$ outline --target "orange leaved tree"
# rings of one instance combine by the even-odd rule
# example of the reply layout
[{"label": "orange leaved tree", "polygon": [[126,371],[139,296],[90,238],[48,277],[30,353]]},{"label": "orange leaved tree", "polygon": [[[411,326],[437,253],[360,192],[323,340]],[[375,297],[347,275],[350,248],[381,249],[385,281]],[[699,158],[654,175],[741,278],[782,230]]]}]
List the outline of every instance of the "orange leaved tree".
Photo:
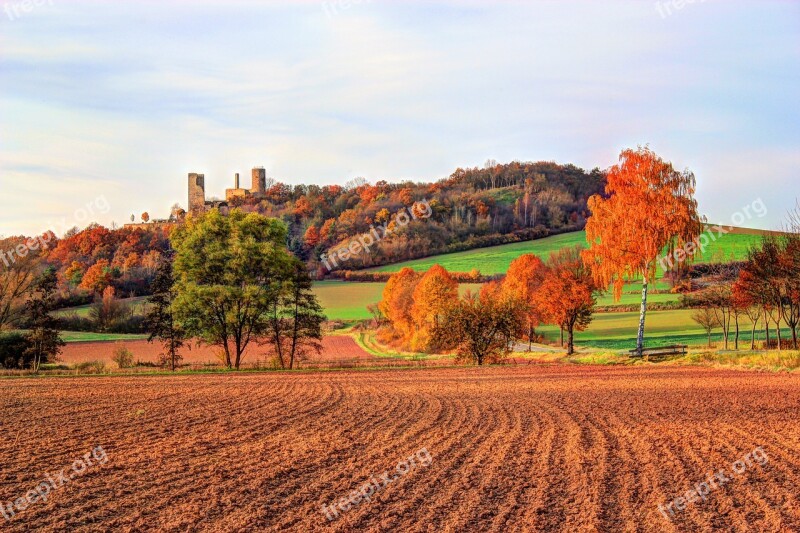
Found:
[{"label": "orange leaved tree", "polygon": [[102,293],[110,284],[112,280],[111,268],[109,263],[106,259],[101,259],[88,268],[81,281],[79,288],[85,289],[94,293]]},{"label": "orange leaved tree", "polygon": [[689,171],[678,171],[648,148],[626,149],[620,154],[620,162],[608,171],[605,195],[593,195],[588,202],[591,215],[586,226],[589,249],[584,252],[584,260],[591,268],[597,285],[603,288],[613,287],[614,299],[619,302],[624,282],[642,278],[642,294],[637,342],[637,351],[642,355],[648,284],[654,281],[659,254],[668,253],[682,246],[686,256],[691,256],[696,250],[694,243],[704,228],[697,211],[697,203],[694,197],[696,177]]},{"label": "orange leaved tree", "polygon": [[321,239],[319,230],[317,229],[315,225],[311,224],[308,227],[304,235],[304,241],[307,246],[311,248],[315,247],[319,244]]},{"label": "orange leaved tree", "polygon": [[414,291],[420,280],[421,276],[410,268],[406,267],[390,277],[385,286],[382,299],[379,304],[379,309],[389,322],[394,333],[398,337],[402,338],[404,342],[410,339],[414,330],[413,319],[411,313]]},{"label": "orange leaved tree", "polygon": [[551,322],[557,325],[568,334],[568,355],[572,355],[574,351],[574,331],[582,331],[590,324],[596,300],[594,294],[596,289],[591,271],[582,260],[580,247],[566,249],[553,253],[550,257],[547,264],[547,273],[538,292],[540,303]]},{"label": "orange leaved tree", "polygon": [[502,294],[517,298],[523,305],[518,307],[521,313],[522,323],[526,325],[526,333],[529,343],[529,351],[535,335],[535,329],[543,320],[542,312],[540,308],[540,300],[537,295],[546,273],[546,268],[541,259],[532,254],[525,254],[514,260],[510,265],[502,284]]},{"label": "orange leaved tree", "polygon": [[458,300],[459,296],[458,289],[458,284],[443,267],[437,264],[430,268],[421,279],[414,290],[411,313],[416,329],[413,336],[411,349],[416,350],[427,350],[433,348],[432,343],[431,332],[440,322],[448,307]]}]

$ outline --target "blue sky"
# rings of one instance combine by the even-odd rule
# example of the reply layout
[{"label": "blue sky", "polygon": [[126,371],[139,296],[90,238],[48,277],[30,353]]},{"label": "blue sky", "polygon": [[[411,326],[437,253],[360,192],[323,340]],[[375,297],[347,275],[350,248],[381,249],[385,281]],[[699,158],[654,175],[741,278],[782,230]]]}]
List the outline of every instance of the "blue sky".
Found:
[{"label": "blue sky", "polygon": [[700,208],[712,221],[729,222],[734,213],[761,197],[769,214],[749,222],[754,227],[776,228],[800,193],[800,2],[698,0],[679,9],[665,2],[457,2],[394,2],[385,0],[276,2],[232,1],[223,2],[33,0],[29,12],[21,0],[0,1],[0,235],[38,232],[84,222],[76,219],[75,211],[103,196],[111,208],[94,216],[101,224],[124,223],[132,213],[166,216],[172,203],[186,204],[186,174],[193,171],[205,173],[208,195],[222,195],[236,171],[248,176],[251,166],[265,165],[269,176],[290,183],[341,184],[359,175],[372,180],[436,180],[460,166],[480,166],[487,160],[554,160],[587,168],[611,166],[622,148],[646,143],[666,158],[697,173]]}]

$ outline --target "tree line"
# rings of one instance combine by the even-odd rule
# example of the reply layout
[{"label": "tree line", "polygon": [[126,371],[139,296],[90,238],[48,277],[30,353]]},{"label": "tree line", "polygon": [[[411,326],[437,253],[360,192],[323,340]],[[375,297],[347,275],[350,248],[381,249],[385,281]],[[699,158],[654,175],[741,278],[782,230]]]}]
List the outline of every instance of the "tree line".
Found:
[{"label": "tree line", "polygon": [[418,273],[409,268],[403,268],[388,280],[378,307],[380,319],[379,339],[404,349],[421,352],[455,351],[459,359],[480,365],[501,360],[511,352],[519,340],[524,339],[531,343],[541,339],[535,329],[542,324],[554,324],[562,333],[562,345],[566,342],[568,354],[574,353],[574,332],[583,330],[591,323],[597,288],[581,257],[579,248],[569,248],[553,253],[546,262],[532,254],[526,254],[513,261],[504,280],[485,283],[478,292],[467,291],[460,296],[457,281],[440,265],[433,266],[426,273]]},{"label": "tree line", "polygon": [[[648,288],[655,281],[659,257],[680,251],[685,263],[692,260],[700,250],[697,243],[707,221],[698,214],[695,176],[688,170],[679,171],[646,146],[621,151],[619,162],[605,173],[605,190],[588,198],[589,217],[586,224],[588,249],[557,252],[545,263],[532,256],[522,256],[513,263],[503,281],[485,284],[478,294],[468,293],[460,298],[454,278],[438,265],[421,276],[406,268],[389,279],[377,311],[389,323],[383,330],[384,339],[412,350],[425,351],[455,349],[461,356],[480,363],[507,355],[517,338],[535,339],[535,327],[542,323],[556,324],[567,336],[568,353],[573,351],[573,331],[585,328],[591,319],[596,291],[612,289],[615,301],[619,301],[625,282],[641,281],[642,291],[636,353],[643,354]],[[740,318],[747,316],[752,324],[751,347],[755,347],[755,328],[762,319],[767,346],[798,348],[797,328],[800,323],[800,207],[790,215],[790,229],[784,236],[766,235],[759,246],[750,250],[747,262],[719,267],[734,274],[704,290],[684,298],[684,304],[698,309],[692,317],[711,334],[714,327],[722,327],[726,349],[732,327],[737,350],[740,336]],[[477,171],[457,173],[452,180],[480,183],[490,191],[499,185],[496,173]],[[783,339],[782,326],[789,328],[791,340]],[[770,338],[771,325],[775,334],[774,345]]]},{"label": "tree line", "polygon": [[[435,267],[421,277],[408,269],[389,280],[379,309],[389,321],[389,338],[413,349],[454,348],[479,363],[506,354],[515,340],[525,336],[532,341],[536,325],[543,323],[555,324],[567,337],[568,354],[574,351],[574,332],[589,325],[596,302],[594,293],[612,288],[615,301],[619,301],[625,283],[641,279],[642,293],[636,351],[641,355],[643,350],[648,287],[655,279],[659,255],[693,242],[702,231],[704,221],[698,214],[695,197],[695,176],[689,171],[679,171],[647,147],[622,150],[618,163],[604,173],[604,190],[586,189],[589,215],[586,225],[588,248],[561,251],[551,255],[546,264],[531,255],[516,259],[502,283],[488,283],[479,293],[458,297],[456,284],[441,267]],[[451,178],[457,182],[482,182],[491,191],[499,184],[493,171],[464,171]],[[536,176],[525,178],[526,186],[536,187]],[[692,257],[697,249],[688,249],[687,257]]]},{"label": "tree line", "polygon": [[370,254],[363,254],[342,269],[359,269],[441,253],[530,239],[569,229],[581,229],[585,223],[587,197],[602,190],[606,175],[597,169],[587,172],[573,165],[561,165],[550,162],[514,162],[506,164],[487,162],[484,168],[458,169],[451,175],[434,183],[405,181],[393,183],[382,180],[372,184],[361,178],[350,181],[344,186],[290,185],[269,180],[265,198],[235,198],[231,204],[248,212],[256,212],[282,220],[289,228],[289,249],[306,261],[313,275],[320,277],[327,273],[320,260],[322,254],[357,235],[368,233],[372,227],[392,223],[393,216],[421,201],[428,201],[432,209],[431,217],[408,224],[375,245]]},{"label": "tree line", "polygon": [[[357,178],[343,186],[291,185],[270,180],[265,198],[235,198],[232,207],[280,220],[287,227],[286,244],[290,251],[306,263],[313,278],[318,279],[328,274],[320,259],[322,255],[374,226],[391,225],[395,214],[423,200],[431,202],[431,217],[404,226],[376,244],[369,254],[362,254],[343,266],[342,270],[353,270],[432,255],[538,238],[583,227],[587,214],[586,200],[592,194],[601,190],[605,179],[604,173],[596,169],[588,173],[578,167],[547,162],[514,162],[506,164],[488,163],[482,168],[458,169],[451,175],[433,183],[379,181],[373,184]],[[99,302],[109,286],[117,297],[150,296],[157,268],[171,248],[171,234],[179,224],[181,209],[176,205],[170,218],[176,224],[156,225],[145,229],[140,227],[107,228],[94,223],[83,229],[73,228],[60,237],[48,232],[45,247],[28,247],[38,239],[22,236],[0,239],[0,252],[23,246],[26,256],[15,256],[10,270],[18,272],[21,263],[32,272],[52,266],[57,276],[56,298],[60,307],[72,307]],[[16,315],[22,309],[17,287],[23,290],[32,278],[23,276],[19,283],[12,282],[8,294],[0,293],[0,328],[4,323],[3,313]]]},{"label": "tree line", "polygon": [[[741,332],[741,324],[746,318],[750,325],[750,349],[756,349],[756,331],[760,324],[764,334],[766,349],[798,348],[798,326],[800,322],[800,234],[790,227],[790,232],[780,236],[770,235],[763,236],[760,244],[749,250],[746,262],[717,266],[708,286],[694,294],[685,296],[686,305],[697,308],[691,317],[706,331],[710,348],[712,332],[721,328],[725,350],[729,348],[732,333],[734,349],[738,350]],[[791,338],[783,338],[783,328],[788,328]]]}]

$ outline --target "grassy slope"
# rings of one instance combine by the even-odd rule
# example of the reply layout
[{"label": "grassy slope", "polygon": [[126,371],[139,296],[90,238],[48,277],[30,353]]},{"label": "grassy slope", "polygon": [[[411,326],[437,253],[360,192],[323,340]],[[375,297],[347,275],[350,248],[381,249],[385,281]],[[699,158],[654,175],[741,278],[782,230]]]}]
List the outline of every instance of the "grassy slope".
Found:
[{"label": "grassy slope", "polygon": [[374,271],[395,272],[404,267],[410,267],[418,271],[424,271],[436,264],[440,264],[449,271],[467,272],[475,268],[479,269],[482,274],[489,275],[505,273],[512,261],[521,255],[529,253],[533,253],[543,258],[549,257],[550,253],[568,247],[585,244],[585,232],[574,232],[537,240],[496,246],[442,255],[379,267]]},{"label": "grassy slope", "polygon": [[[383,266],[371,270],[386,272],[395,272],[404,267],[410,267],[418,271],[425,271],[435,264],[439,264],[450,271],[466,272],[478,267],[482,274],[491,275],[506,272],[511,262],[522,254],[532,253],[546,259],[553,252],[565,247],[580,245],[586,246],[586,233],[581,231],[549,237],[542,239],[447,254]],[[760,241],[760,235],[748,234],[739,232],[722,235],[710,243],[698,258],[698,262],[719,262],[744,258],[749,247]]]}]

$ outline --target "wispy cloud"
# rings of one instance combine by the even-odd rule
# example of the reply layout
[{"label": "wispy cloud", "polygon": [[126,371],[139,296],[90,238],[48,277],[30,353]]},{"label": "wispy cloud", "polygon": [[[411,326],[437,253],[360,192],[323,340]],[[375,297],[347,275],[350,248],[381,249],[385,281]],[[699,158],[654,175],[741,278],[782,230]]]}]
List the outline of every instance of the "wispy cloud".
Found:
[{"label": "wispy cloud", "polygon": [[[359,3],[331,18],[318,2],[60,2],[15,21],[0,21],[0,211],[0,234],[40,231],[38,213],[71,212],[82,199],[105,193],[113,209],[104,222],[123,221],[133,212],[166,213],[173,202],[185,200],[185,174],[193,169],[206,173],[208,190],[221,193],[233,173],[263,163],[276,178],[291,182],[342,182],[352,177],[436,179],[463,165],[481,164],[485,159],[553,159],[589,167],[610,165],[623,146],[649,141],[658,152],[697,171],[704,210],[723,213],[733,194],[750,195],[753,166],[760,168],[762,188],[793,183],[800,138],[800,113],[795,100],[800,88],[800,5],[789,2],[704,2],[663,20],[648,2],[392,2],[377,0]],[[762,193],[775,206],[766,224],[778,225],[783,203],[788,208],[797,192]],[[752,165],[745,154],[766,157]]]}]

